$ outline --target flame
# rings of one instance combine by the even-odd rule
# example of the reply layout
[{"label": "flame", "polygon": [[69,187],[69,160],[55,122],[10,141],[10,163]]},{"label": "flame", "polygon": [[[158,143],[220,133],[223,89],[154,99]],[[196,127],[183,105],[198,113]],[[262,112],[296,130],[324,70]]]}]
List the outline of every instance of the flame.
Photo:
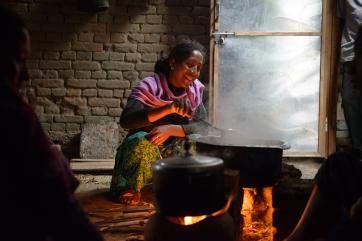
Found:
[{"label": "flame", "polygon": [[200,216],[194,216],[176,217],[166,217],[170,222],[176,224],[185,226],[190,225],[196,224],[197,223],[207,218],[209,216],[207,215],[202,215]]},{"label": "flame", "polygon": [[215,217],[223,214],[227,212],[229,208],[234,197],[235,193],[231,193],[229,196],[227,201],[225,205],[220,209],[210,214],[197,216],[191,216],[179,217],[175,217],[167,216],[166,218],[172,223],[180,225],[192,225],[197,223],[209,217]]},{"label": "flame", "polygon": [[243,217],[242,235],[240,240],[247,241],[273,241],[273,237],[276,232],[276,228],[273,225],[273,212],[274,210],[272,206],[272,187],[268,187],[264,188],[243,188],[244,192],[242,209],[241,214]]},{"label": "flame", "polygon": [[200,216],[188,216],[184,217],[183,224],[184,225],[191,225],[199,222],[203,220],[207,217],[207,215],[204,215]]}]

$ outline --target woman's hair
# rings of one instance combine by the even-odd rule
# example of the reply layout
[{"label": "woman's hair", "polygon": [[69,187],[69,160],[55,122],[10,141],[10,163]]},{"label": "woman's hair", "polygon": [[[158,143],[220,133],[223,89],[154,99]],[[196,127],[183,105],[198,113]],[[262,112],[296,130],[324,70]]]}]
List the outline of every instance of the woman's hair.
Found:
[{"label": "woman's hair", "polygon": [[0,42],[0,83],[5,82],[12,81],[17,71],[17,63],[20,61],[22,52],[26,41],[25,24],[21,17],[16,13],[12,11],[1,5],[0,6],[0,29],[1,33]]},{"label": "woman's hair", "polygon": [[168,56],[169,57],[161,57],[156,63],[154,68],[154,72],[157,73],[161,73],[166,75],[166,76],[170,73],[170,68],[169,61],[173,59],[177,63],[179,63],[185,60],[189,57],[190,57],[193,51],[199,51],[204,57],[205,59],[206,54],[206,50],[204,46],[198,42],[193,40],[183,40],[183,41],[179,43],[174,47],[172,49]]}]

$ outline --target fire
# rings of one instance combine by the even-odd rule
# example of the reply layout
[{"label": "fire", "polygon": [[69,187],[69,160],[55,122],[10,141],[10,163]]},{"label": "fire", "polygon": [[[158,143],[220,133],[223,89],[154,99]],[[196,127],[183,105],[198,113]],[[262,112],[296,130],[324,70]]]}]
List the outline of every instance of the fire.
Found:
[{"label": "fire", "polygon": [[241,214],[243,218],[243,222],[241,238],[240,240],[245,241],[273,241],[273,237],[276,232],[276,228],[273,225],[273,212],[274,210],[272,204],[272,187],[268,187],[264,188],[243,188],[244,193]]},{"label": "fire", "polygon": [[207,217],[207,215],[204,215],[200,216],[188,216],[184,217],[183,224],[184,225],[191,225],[199,222],[203,220]]},{"label": "fire", "polygon": [[166,217],[170,222],[176,224],[185,226],[190,225],[196,224],[197,223],[207,218],[209,216],[207,215],[202,215],[200,216],[194,216],[176,217]]},{"label": "fire", "polygon": [[229,196],[227,201],[225,205],[220,209],[210,214],[197,216],[193,216],[177,217],[169,217],[171,216],[166,217],[170,222],[175,224],[187,226],[188,225],[192,225],[197,223],[209,217],[215,217],[223,214],[227,212],[230,206],[235,194],[233,193],[232,192]]}]

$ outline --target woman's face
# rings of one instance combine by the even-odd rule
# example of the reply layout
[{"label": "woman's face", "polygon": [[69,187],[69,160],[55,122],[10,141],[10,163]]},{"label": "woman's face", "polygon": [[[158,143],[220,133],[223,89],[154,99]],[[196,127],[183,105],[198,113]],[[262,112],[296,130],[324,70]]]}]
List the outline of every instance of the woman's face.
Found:
[{"label": "woman's face", "polygon": [[200,51],[196,50],[194,50],[188,58],[183,61],[177,63],[174,59],[170,60],[170,66],[171,70],[169,76],[169,81],[172,86],[178,88],[186,89],[195,79],[199,77],[201,68],[203,63],[203,56]]}]

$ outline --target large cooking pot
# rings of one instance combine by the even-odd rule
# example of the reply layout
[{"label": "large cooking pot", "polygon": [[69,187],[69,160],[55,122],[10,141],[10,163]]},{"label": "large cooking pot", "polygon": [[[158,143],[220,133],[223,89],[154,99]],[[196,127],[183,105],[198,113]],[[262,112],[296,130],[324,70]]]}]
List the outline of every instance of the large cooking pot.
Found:
[{"label": "large cooking pot", "polygon": [[219,158],[200,155],[191,155],[187,152],[185,156],[176,156],[164,159],[158,160],[152,165],[153,173],[153,188],[155,195],[157,209],[162,215],[171,217],[194,216],[209,214],[221,209],[225,204],[226,200],[224,190],[224,168],[223,161]]},{"label": "large cooking pot", "polygon": [[225,168],[235,169],[240,171],[240,186],[245,187],[263,187],[275,185],[281,173],[281,167],[283,150],[291,147],[285,142],[278,140],[269,140],[245,138],[242,134],[231,130],[218,130],[217,134],[213,136],[200,136],[196,138],[196,148],[197,152],[205,155],[217,157],[223,159]]}]

